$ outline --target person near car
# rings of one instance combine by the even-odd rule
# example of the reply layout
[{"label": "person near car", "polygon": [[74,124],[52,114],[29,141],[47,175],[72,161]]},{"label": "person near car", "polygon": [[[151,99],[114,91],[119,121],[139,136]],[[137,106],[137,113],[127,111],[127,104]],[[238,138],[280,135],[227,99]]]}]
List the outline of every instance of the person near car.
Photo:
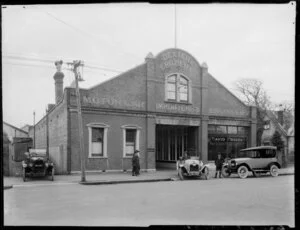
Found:
[{"label": "person near car", "polygon": [[222,166],[224,161],[221,155],[221,153],[218,153],[217,158],[215,160],[216,169],[215,178],[219,177],[218,176],[218,174],[220,179],[221,177],[221,172]]},{"label": "person near car", "polygon": [[137,176],[141,173],[139,172],[140,170],[140,166],[138,153],[140,152],[137,150],[135,150],[132,158],[132,176]]},{"label": "person near car", "polygon": [[183,159],[185,160],[189,159],[189,156],[186,150],[184,153]]}]

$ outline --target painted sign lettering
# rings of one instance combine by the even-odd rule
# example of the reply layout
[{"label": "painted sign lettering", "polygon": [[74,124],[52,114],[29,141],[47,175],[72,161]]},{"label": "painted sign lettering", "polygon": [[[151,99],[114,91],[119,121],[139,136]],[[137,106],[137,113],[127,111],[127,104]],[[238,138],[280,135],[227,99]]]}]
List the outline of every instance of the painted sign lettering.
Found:
[{"label": "painted sign lettering", "polygon": [[144,109],[145,107],[145,102],[137,101],[129,101],[117,99],[110,97],[111,98],[103,97],[95,97],[83,96],[83,102],[84,104],[101,105],[106,105],[118,107],[128,107],[133,108]]},{"label": "painted sign lettering", "polygon": [[162,63],[160,66],[161,70],[163,70],[163,71],[168,68],[176,66],[188,71],[191,71],[192,68],[195,64],[191,56],[186,54],[186,53],[179,51],[170,51],[162,54]]},{"label": "painted sign lettering", "polygon": [[172,104],[156,103],[156,110],[171,111],[178,112],[195,113],[199,113],[200,111],[200,109],[201,108],[190,105],[186,105]]}]

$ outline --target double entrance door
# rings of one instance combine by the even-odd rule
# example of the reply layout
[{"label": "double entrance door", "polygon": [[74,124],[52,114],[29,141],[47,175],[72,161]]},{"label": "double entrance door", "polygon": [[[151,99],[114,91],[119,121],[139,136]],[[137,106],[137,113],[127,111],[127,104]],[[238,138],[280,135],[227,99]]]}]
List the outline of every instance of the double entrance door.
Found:
[{"label": "double entrance door", "polygon": [[184,156],[183,155],[186,150],[190,155],[195,155],[197,147],[197,135],[198,127],[186,126],[159,125],[156,125],[156,161],[168,161],[175,162],[180,156]]}]

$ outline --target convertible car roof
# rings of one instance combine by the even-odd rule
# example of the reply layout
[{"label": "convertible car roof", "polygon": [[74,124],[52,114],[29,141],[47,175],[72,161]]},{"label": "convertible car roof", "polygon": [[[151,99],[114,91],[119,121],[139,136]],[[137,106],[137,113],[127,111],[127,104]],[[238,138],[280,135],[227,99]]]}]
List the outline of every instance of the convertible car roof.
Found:
[{"label": "convertible car roof", "polygon": [[275,146],[260,146],[256,147],[253,147],[240,150],[241,151],[246,151],[257,150],[266,149],[277,150],[277,147]]}]

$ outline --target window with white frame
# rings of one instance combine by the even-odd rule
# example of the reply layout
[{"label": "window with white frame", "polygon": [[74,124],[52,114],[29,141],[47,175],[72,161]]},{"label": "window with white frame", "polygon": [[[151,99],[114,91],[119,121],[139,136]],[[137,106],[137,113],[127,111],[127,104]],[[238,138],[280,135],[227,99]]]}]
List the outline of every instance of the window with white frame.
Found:
[{"label": "window with white frame", "polygon": [[166,100],[170,101],[183,102],[191,102],[190,87],[190,83],[189,79],[181,74],[172,74],[166,77]]},{"label": "window with white frame", "polygon": [[107,157],[107,131],[109,126],[101,123],[91,123],[86,126],[88,126],[89,134],[89,158],[96,158]]},{"label": "window with white frame", "polygon": [[138,126],[132,125],[125,125],[121,127],[123,131],[123,157],[132,157],[135,150],[139,150],[139,143],[140,129],[142,129]]}]

